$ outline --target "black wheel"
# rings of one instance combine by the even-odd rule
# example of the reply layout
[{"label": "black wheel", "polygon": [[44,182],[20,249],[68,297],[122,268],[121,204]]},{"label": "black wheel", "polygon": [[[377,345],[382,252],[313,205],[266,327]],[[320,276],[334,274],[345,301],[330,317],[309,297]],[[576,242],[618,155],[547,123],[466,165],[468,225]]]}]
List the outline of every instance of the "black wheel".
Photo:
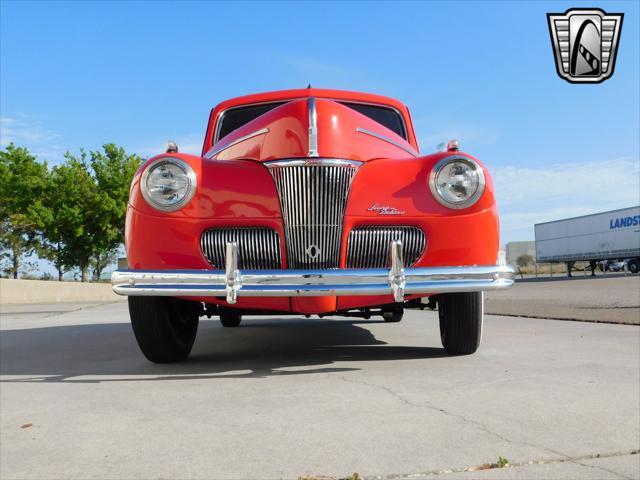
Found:
[{"label": "black wheel", "polygon": [[166,297],[147,297],[129,296],[128,303],[132,327],[138,344],[142,352],[148,360],[157,363],[168,363],[183,360],[189,356],[196,337],[201,307],[198,303]]},{"label": "black wheel", "polygon": [[628,271],[634,274],[638,272],[640,270],[640,266],[638,260],[637,260],[633,259],[635,260],[630,260],[627,265]]},{"label": "black wheel", "polygon": [[221,324],[225,327],[237,327],[241,324],[242,317],[239,313],[227,311],[220,313],[220,320]]},{"label": "black wheel", "polygon": [[396,309],[383,311],[382,315],[385,322],[390,323],[394,323],[399,322],[402,320],[403,316],[403,310],[402,308],[398,308]]},{"label": "black wheel", "polygon": [[483,319],[483,292],[467,292],[460,293],[443,294],[438,297],[438,305],[441,340],[444,347],[447,352],[454,355],[465,355],[475,353],[480,343]]}]

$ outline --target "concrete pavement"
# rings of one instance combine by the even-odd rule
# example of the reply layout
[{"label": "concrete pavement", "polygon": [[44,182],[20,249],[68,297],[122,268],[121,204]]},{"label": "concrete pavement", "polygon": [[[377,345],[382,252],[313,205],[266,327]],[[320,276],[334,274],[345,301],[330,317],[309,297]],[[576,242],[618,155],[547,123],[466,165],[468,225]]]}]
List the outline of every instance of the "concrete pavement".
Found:
[{"label": "concrete pavement", "polygon": [[541,318],[548,318],[617,323],[640,324],[640,275],[609,274],[595,277],[547,278],[518,280],[510,290],[486,293],[486,311],[494,314],[526,316]]},{"label": "concrete pavement", "polygon": [[[308,475],[346,476],[354,472],[366,477],[410,478],[640,478],[640,426],[640,329],[636,326],[554,321],[487,316],[482,346],[476,355],[450,358],[440,347],[436,312],[409,311],[401,324],[339,319],[264,318],[247,321],[239,329],[223,329],[216,320],[202,321],[192,358],[185,363],[165,366],[148,363],[138,351],[128,321],[126,303],[42,307],[32,309],[4,306],[0,318],[0,477],[4,480],[21,478],[293,478]],[[462,470],[497,461],[501,455],[517,467],[469,472]]]}]

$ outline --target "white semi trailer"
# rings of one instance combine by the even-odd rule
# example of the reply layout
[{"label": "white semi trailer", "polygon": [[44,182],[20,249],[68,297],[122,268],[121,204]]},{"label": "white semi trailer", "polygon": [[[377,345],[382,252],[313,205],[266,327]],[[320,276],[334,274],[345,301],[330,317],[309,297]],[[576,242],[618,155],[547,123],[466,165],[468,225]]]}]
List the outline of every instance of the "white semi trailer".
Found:
[{"label": "white semi trailer", "polygon": [[570,274],[574,261],[588,261],[591,265],[592,273],[597,262],[627,259],[627,269],[633,273],[637,273],[640,268],[640,206],[628,208],[542,223],[535,224],[536,262],[566,262]]}]

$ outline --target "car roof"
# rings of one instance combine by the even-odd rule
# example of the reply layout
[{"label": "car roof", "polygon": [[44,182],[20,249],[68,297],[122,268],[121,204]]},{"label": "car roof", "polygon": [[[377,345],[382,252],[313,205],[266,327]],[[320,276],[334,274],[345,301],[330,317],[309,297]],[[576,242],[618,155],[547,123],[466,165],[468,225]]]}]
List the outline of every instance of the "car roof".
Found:
[{"label": "car roof", "polygon": [[226,109],[231,107],[255,103],[312,97],[345,100],[359,101],[392,106],[400,110],[407,107],[401,102],[392,98],[380,95],[352,91],[328,89],[306,88],[304,89],[293,89],[268,92],[246,95],[232,98],[224,101],[217,105],[214,110],[221,108]]}]

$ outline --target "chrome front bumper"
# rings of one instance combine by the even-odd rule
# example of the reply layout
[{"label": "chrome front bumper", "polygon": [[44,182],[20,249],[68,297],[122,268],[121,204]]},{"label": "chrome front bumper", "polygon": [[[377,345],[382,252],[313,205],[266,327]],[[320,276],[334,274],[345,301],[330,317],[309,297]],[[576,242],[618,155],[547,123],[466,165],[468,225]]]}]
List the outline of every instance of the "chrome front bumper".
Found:
[{"label": "chrome front bumper", "polygon": [[489,266],[404,268],[402,256],[402,243],[394,240],[391,244],[391,269],[337,269],[315,270],[237,270],[238,249],[236,242],[226,243],[226,271],[198,270],[129,270],[113,271],[111,281],[114,292],[120,295],[147,296],[168,296],[225,297],[228,303],[235,304],[239,295],[258,297],[385,295],[392,294],[396,302],[402,302],[405,295],[480,291],[506,289],[514,284],[514,269],[506,265]]}]

